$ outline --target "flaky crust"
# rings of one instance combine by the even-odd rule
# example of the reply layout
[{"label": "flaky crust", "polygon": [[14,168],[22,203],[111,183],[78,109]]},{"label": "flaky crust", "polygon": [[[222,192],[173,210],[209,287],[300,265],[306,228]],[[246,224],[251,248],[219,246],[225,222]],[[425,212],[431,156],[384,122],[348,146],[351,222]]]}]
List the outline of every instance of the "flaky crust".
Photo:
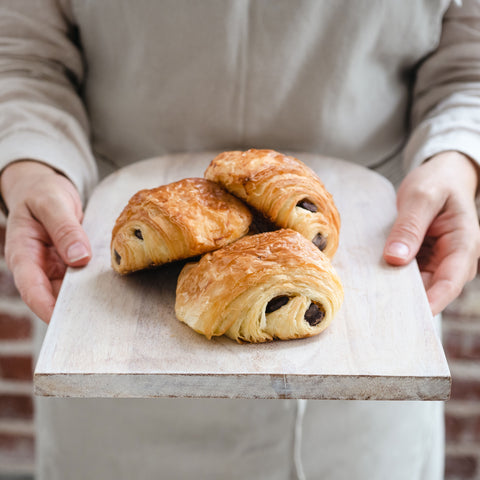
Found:
[{"label": "flaky crust", "polygon": [[[219,250],[205,255],[196,263],[188,263],[180,274],[177,285],[175,310],[177,318],[208,338],[224,334],[239,342],[263,342],[275,339],[290,339],[306,337],[318,334],[329,325],[343,302],[343,289],[339,278],[327,257],[301,234],[289,229],[275,231],[245,237]],[[310,314],[313,303],[313,310],[321,310],[323,316],[317,324]]]},{"label": "flaky crust", "polygon": [[112,267],[118,272],[122,274],[202,254],[221,247],[240,238],[248,232],[252,217],[250,211],[243,203],[216,184],[203,178],[187,178],[158,188],[141,190],[132,197],[118,218],[112,231],[111,250]]},{"label": "flaky crust", "polygon": [[251,149],[247,151],[233,151],[221,153],[211,163],[203,176],[218,183],[261,213],[279,227],[290,228],[299,232],[309,240],[314,242],[328,257],[332,258],[338,247],[340,223],[340,217],[332,197],[316,174],[298,159],[267,149],[261,150]]}]

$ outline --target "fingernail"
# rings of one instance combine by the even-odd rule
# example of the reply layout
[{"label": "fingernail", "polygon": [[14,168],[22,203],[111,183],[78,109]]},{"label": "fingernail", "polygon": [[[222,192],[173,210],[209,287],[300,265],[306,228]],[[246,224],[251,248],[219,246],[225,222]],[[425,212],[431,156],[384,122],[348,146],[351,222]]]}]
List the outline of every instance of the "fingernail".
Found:
[{"label": "fingernail", "polygon": [[89,253],[85,245],[80,242],[76,242],[69,247],[67,253],[67,257],[69,262],[73,263],[88,257]]},{"label": "fingernail", "polygon": [[406,244],[399,242],[393,242],[388,246],[387,250],[387,254],[393,257],[404,259],[408,257],[409,252],[409,248]]}]

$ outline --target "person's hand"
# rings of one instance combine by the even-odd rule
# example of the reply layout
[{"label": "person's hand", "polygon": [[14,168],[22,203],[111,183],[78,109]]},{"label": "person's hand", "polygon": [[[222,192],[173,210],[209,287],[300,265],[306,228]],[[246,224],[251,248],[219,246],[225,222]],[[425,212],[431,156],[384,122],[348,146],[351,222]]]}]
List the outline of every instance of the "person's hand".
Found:
[{"label": "person's hand", "polygon": [[398,216],[387,239],[384,251],[384,257],[387,262],[394,265],[404,265],[416,257],[418,262],[432,312],[435,316],[459,295],[466,283],[475,277],[480,253],[480,230],[475,201],[475,194],[478,182],[478,169],[469,158],[454,151],[438,154],[408,174],[400,186],[397,195]]},{"label": "person's hand", "polygon": [[48,323],[52,314],[58,292],[66,270],[66,265],[75,266],[85,265],[91,258],[91,249],[88,239],[80,224],[83,216],[81,202],[77,190],[69,180],[49,167],[38,162],[25,160],[11,164],[4,170],[0,179],[2,195],[9,210],[7,220],[5,254],[7,265],[13,275],[16,286],[23,300],[35,314]]}]

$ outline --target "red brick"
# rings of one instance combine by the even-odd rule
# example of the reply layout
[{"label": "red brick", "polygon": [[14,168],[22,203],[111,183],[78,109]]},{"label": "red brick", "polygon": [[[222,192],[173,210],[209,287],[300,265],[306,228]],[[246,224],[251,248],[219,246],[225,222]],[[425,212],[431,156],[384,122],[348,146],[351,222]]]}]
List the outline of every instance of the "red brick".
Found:
[{"label": "red brick", "polygon": [[24,461],[34,461],[34,451],[35,441],[32,435],[8,433],[0,433],[0,458],[8,458],[9,460]]},{"label": "red brick", "polygon": [[33,402],[31,396],[25,395],[5,394],[0,396],[0,418],[19,419],[33,419],[33,410],[34,412]]},{"label": "red brick", "polygon": [[444,318],[450,318],[456,320],[465,320],[469,321],[474,320],[478,320],[480,317],[479,303],[477,303],[478,293],[480,289],[480,260],[478,266],[478,272],[476,277],[471,281],[467,283],[459,297],[448,306],[443,313]]},{"label": "red brick", "polygon": [[0,270],[0,297],[19,297],[19,293],[15,286],[12,274],[8,271],[4,270]]},{"label": "red brick", "polygon": [[480,379],[476,380],[472,379],[462,379],[454,376],[452,377],[451,400],[480,400]]},{"label": "red brick", "polygon": [[478,325],[478,321],[480,320],[480,313],[473,311],[474,312],[452,311],[446,311],[442,313],[442,315],[444,321],[458,322],[468,324]]},{"label": "red brick", "polygon": [[13,340],[30,339],[32,336],[32,322],[30,318],[26,316],[17,316],[11,315],[4,313],[0,313],[0,340]]},{"label": "red brick", "polygon": [[0,377],[9,380],[15,380],[32,381],[33,377],[33,360],[31,356],[21,355],[23,356],[5,355],[0,357]]},{"label": "red brick", "polygon": [[5,226],[1,220],[3,219],[0,219],[0,257],[2,257],[4,256],[5,238]]},{"label": "red brick", "polygon": [[451,444],[460,443],[464,444],[469,443],[478,443],[480,448],[480,415],[462,416],[457,416],[451,413],[447,412],[445,416],[446,436],[446,443]]},{"label": "red brick", "polygon": [[448,358],[453,359],[480,360],[480,333],[472,332],[450,331],[444,334],[443,343]]},{"label": "red brick", "polygon": [[477,460],[475,457],[467,455],[463,456],[459,456],[447,455],[445,461],[445,480],[463,480],[474,479],[476,475],[477,469]]}]

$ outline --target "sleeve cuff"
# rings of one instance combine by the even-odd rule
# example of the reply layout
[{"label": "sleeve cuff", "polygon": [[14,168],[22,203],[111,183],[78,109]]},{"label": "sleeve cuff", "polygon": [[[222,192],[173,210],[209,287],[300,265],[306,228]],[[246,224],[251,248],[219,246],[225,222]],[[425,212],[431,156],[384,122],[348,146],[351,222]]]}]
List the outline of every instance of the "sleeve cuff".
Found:
[{"label": "sleeve cuff", "polygon": [[[58,171],[70,179],[77,189],[84,205],[98,180],[98,175],[94,158],[90,153],[80,152],[77,147],[61,138],[53,138],[33,132],[18,132],[0,140],[0,172],[9,164],[19,160],[25,159],[38,161],[47,165]],[[0,196],[0,209],[6,213],[6,206]]]},{"label": "sleeve cuff", "polygon": [[476,164],[480,166],[480,125],[478,131],[468,128],[446,128],[436,132],[430,123],[422,126],[420,126],[414,131],[404,150],[404,163],[405,171],[410,171],[418,166],[433,155],[446,151],[457,151],[466,155],[472,159]]}]

